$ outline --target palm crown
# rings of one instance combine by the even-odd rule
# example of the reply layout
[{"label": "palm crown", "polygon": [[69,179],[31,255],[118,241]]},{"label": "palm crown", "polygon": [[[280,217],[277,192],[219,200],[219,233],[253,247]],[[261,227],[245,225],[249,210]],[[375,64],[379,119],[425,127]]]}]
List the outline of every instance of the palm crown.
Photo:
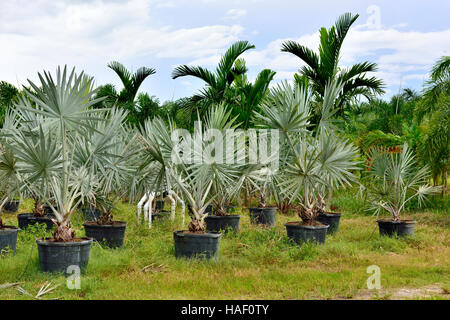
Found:
[{"label": "palm crown", "polygon": [[220,103],[231,99],[229,89],[235,78],[247,72],[246,64],[237,63],[240,56],[247,51],[255,48],[255,46],[245,41],[238,41],[229,48],[222,57],[214,72],[200,66],[195,66],[181,65],[175,68],[172,74],[172,78],[176,79],[180,77],[192,76],[202,80],[206,83],[206,87],[199,93],[191,97],[189,104],[191,106],[195,106],[196,104],[215,103]]},{"label": "palm crown", "polygon": [[341,68],[338,66],[342,45],[349,29],[359,16],[346,13],[339,17],[334,26],[329,29],[323,28],[320,29],[320,42],[318,54],[305,46],[293,41],[285,41],[282,46],[282,51],[293,54],[300,58],[306,65],[299,70],[300,75],[296,75],[296,79],[298,83],[306,84],[310,86],[319,98],[323,98],[325,94],[325,89],[328,84],[333,81],[341,82],[343,85],[342,91],[336,99],[335,106],[342,115],[345,106],[352,98],[362,95],[370,99],[373,95],[384,93],[382,81],[374,77],[367,77],[365,73],[377,71],[377,66],[375,63],[365,62],[359,63],[347,68]]}]

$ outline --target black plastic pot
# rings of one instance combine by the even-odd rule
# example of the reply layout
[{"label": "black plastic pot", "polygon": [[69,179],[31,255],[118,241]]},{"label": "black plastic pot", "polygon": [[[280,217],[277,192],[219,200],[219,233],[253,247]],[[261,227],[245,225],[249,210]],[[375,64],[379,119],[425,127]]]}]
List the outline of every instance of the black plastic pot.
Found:
[{"label": "black plastic pot", "polygon": [[[204,213],[211,213],[213,212],[213,208],[212,205],[208,205]],[[188,208],[190,209],[191,207],[188,203]]]},{"label": "black plastic pot", "polygon": [[328,225],[316,226],[305,226],[298,223],[287,223],[285,225],[287,232],[288,237],[296,242],[296,243],[301,244],[307,242],[319,243],[324,244],[326,239],[327,230],[329,227]]},{"label": "black plastic pot", "polygon": [[26,229],[30,224],[34,224],[32,221],[33,214],[29,213],[25,213],[23,214],[19,214],[17,215],[18,223],[20,229]]},{"label": "black plastic pot", "polygon": [[380,235],[394,236],[397,235],[400,237],[410,236],[414,236],[414,230],[416,221],[410,220],[392,221],[394,220],[377,220],[379,228]]},{"label": "black plastic pot", "polygon": [[156,210],[161,211],[165,210],[164,209],[164,207],[165,201],[163,200],[156,200]]},{"label": "black plastic pot", "polygon": [[214,233],[196,234],[190,233],[186,231],[174,231],[175,255],[176,258],[204,258],[206,259],[217,258],[219,254],[219,246],[221,237],[221,233]]},{"label": "black plastic pot", "polygon": [[[47,215],[52,214],[53,214],[53,211],[50,206],[46,205],[44,207],[45,212]],[[53,207],[57,210],[58,210],[58,207],[56,206]]]},{"label": "black plastic pot", "polygon": [[28,226],[38,224],[45,224],[48,231],[52,230],[55,225],[51,218],[55,218],[56,217],[52,214],[45,217],[34,217],[33,214],[29,213],[24,213],[26,214],[21,214],[17,215],[18,223],[20,229],[24,229],[24,230],[28,228]]},{"label": "black plastic pot", "polygon": [[339,213],[326,213],[322,214],[318,214],[317,221],[323,224],[328,225],[329,225],[329,227],[327,231],[328,234],[332,234],[336,232],[337,232],[339,225],[341,214]]},{"label": "black plastic pot", "polygon": [[249,208],[250,218],[252,224],[261,224],[267,226],[275,226],[276,224],[276,213],[277,209],[278,208],[275,207],[271,208]]},{"label": "black plastic pot", "polygon": [[3,209],[4,211],[9,213],[13,213],[17,212],[19,207],[20,201],[18,200],[13,200],[5,203]]},{"label": "black plastic pot", "polygon": [[67,242],[53,242],[46,239],[37,239],[36,241],[38,248],[38,252],[41,269],[45,272],[66,272],[68,267],[73,265],[77,266],[81,269],[85,269],[87,266],[89,261],[91,245],[93,241],[92,239],[84,238],[79,241]]},{"label": "black plastic pot", "polygon": [[161,211],[152,213],[152,220],[165,220],[169,218],[170,216],[170,212],[168,211],[163,210]]},{"label": "black plastic pot", "polygon": [[17,238],[17,234],[20,229],[16,227],[12,226],[5,226],[5,228],[4,229],[0,229],[0,255],[7,252],[11,251],[15,254],[16,250]]},{"label": "black plastic pot", "polygon": [[229,215],[227,216],[209,216],[205,218],[205,221],[207,225],[207,232],[219,232],[223,231],[226,232],[230,230],[230,229],[234,231],[234,232],[238,232],[239,228],[240,216],[238,215]]},{"label": "black plastic pot", "polygon": [[85,221],[94,221],[98,219],[101,215],[101,213],[99,209],[95,208],[82,208],[81,210],[83,214]]},{"label": "black plastic pot", "polygon": [[123,245],[127,223],[119,221],[115,221],[113,225],[99,225],[95,223],[91,222],[86,222],[83,224],[87,237],[92,238],[96,241],[105,245],[111,248],[117,248]]}]

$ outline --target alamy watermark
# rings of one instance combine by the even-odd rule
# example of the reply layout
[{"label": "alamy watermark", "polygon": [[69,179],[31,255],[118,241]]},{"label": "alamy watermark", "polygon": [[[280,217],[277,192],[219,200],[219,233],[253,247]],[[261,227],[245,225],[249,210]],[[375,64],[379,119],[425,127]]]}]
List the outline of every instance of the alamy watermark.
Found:
[{"label": "alamy watermark", "polygon": [[372,275],[367,279],[366,284],[367,282],[367,287],[370,291],[375,289],[377,290],[381,289],[381,271],[379,266],[375,265],[372,265],[367,268],[366,272]]},{"label": "alamy watermark", "polygon": [[66,274],[70,275],[68,276],[66,281],[66,285],[69,290],[80,290],[81,288],[81,271],[79,266],[77,265],[70,265],[66,270]]}]

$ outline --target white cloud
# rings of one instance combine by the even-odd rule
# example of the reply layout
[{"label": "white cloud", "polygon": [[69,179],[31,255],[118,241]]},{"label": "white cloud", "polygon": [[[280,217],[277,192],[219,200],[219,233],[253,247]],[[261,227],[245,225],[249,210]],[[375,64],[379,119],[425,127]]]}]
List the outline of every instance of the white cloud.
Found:
[{"label": "white cloud", "polygon": [[243,9],[231,9],[229,10],[228,10],[225,17],[223,18],[226,20],[237,20],[247,15],[247,11]]},{"label": "white cloud", "polygon": [[239,26],[214,25],[191,28],[177,29],[170,26],[160,27],[152,25],[152,19],[156,6],[162,3],[143,0],[113,1],[96,0],[90,1],[63,1],[37,0],[32,2],[23,0],[12,0],[7,2],[2,1],[0,13],[0,40],[3,45],[0,51],[0,68],[2,72],[2,80],[24,83],[27,77],[33,77],[37,71],[44,69],[53,71],[58,64],[70,64],[96,75],[104,71],[108,61],[133,59],[143,57],[197,59],[207,56],[215,55],[240,37],[244,29]]},{"label": "white cloud", "polygon": [[[35,78],[36,72],[43,69],[53,71],[57,65],[69,64],[96,76],[98,83],[114,81],[115,77],[106,67],[107,61],[118,60],[129,66],[134,64],[153,66],[157,63],[169,69],[172,64],[189,63],[195,65],[215,66],[223,53],[230,44],[239,39],[259,39],[259,47],[244,54],[252,77],[266,67],[277,71],[276,80],[289,79],[302,65],[301,60],[292,55],[280,52],[281,44],[288,31],[283,29],[283,21],[279,21],[281,31],[269,24],[270,32],[258,25],[259,34],[250,27],[246,31],[239,23],[251,10],[250,1],[234,0],[226,1],[210,0],[45,0],[0,0],[0,40],[2,44],[0,59],[1,80],[24,83],[27,77]],[[370,16],[368,20],[350,30],[342,50],[341,64],[345,66],[366,60],[377,62],[380,70],[376,75],[386,81],[390,91],[396,92],[395,85],[422,82],[435,60],[441,56],[450,54],[450,29],[427,31],[414,31],[405,23],[398,23],[390,27],[382,24],[378,6],[370,6],[367,12]],[[167,17],[176,18],[176,11],[198,5],[209,6],[222,9],[209,21],[222,21],[216,25],[204,25],[200,16],[192,20],[186,28],[174,27],[164,22]],[[300,33],[293,39],[317,51],[319,43],[319,33]],[[164,82],[164,86],[180,86],[189,87],[188,83],[174,82]],[[261,45],[261,41],[269,41],[273,34],[279,34],[279,39]],[[169,81],[170,76],[165,73],[163,81]],[[192,90],[196,89],[197,83],[192,81]],[[164,61],[164,59],[178,59],[175,61]]]},{"label": "white cloud", "polygon": [[[423,80],[434,62],[441,56],[450,54],[450,43],[444,39],[450,39],[450,29],[439,31],[424,32],[399,30],[393,27],[381,27],[377,29],[358,26],[351,29],[344,42],[341,53],[341,65],[346,66],[367,60],[377,62],[380,70],[375,75],[385,80],[387,86],[398,86],[401,81],[404,87],[411,80]],[[260,68],[270,68],[278,72],[276,79],[291,79],[291,74],[299,69],[303,64],[300,59],[293,55],[280,52],[282,42],[289,39],[278,39],[270,43],[265,49],[248,52],[246,56],[248,65]],[[292,39],[312,49],[317,53],[319,42],[319,32],[303,35],[296,39]]]}]

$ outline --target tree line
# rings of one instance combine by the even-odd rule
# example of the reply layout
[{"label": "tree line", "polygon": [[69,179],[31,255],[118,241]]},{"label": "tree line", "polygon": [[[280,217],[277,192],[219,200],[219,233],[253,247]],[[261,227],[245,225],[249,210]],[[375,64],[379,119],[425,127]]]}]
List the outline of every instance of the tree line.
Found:
[{"label": "tree line", "polygon": [[[331,111],[336,126],[340,127],[347,137],[356,143],[362,153],[367,155],[374,146],[392,148],[407,142],[414,151],[422,164],[429,164],[432,170],[434,184],[443,183],[446,190],[449,152],[450,76],[450,56],[442,56],[432,68],[430,77],[420,92],[406,88],[388,100],[381,99],[385,86],[382,80],[367,74],[377,72],[377,63],[366,61],[345,68],[339,64],[342,45],[349,30],[359,16],[346,13],[339,17],[332,27],[319,29],[320,43],[317,51],[294,41],[285,41],[279,50],[296,56],[303,64],[292,80],[302,91],[312,96],[313,103],[318,106],[311,116],[311,123],[315,125],[322,116],[320,107],[326,94],[326,85],[333,81],[341,83],[342,88]],[[194,122],[205,117],[212,105],[225,104],[241,128],[246,129],[254,127],[254,114],[258,113],[276,73],[269,69],[261,70],[253,83],[248,78],[248,70],[243,54],[256,47],[247,41],[237,41],[224,53],[215,69],[210,70],[201,66],[180,65],[173,70],[172,76],[174,80],[183,77],[194,77],[204,82],[204,87],[192,96],[162,103],[157,97],[148,93],[139,92],[142,83],[157,72],[154,68],[142,67],[133,73],[116,60],[107,65],[121,80],[122,88],[118,89],[112,83],[99,86],[93,99],[105,98],[91,107],[95,108],[109,108],[115,106],[125,109],[128,113],[125,122],[140,129],[146,120],[158,117],[166,121],[172,119],[178,127],[192,130]],[[9,109],[13,108],[24,90],[4,81],[0,81],[0,126]]]}]

